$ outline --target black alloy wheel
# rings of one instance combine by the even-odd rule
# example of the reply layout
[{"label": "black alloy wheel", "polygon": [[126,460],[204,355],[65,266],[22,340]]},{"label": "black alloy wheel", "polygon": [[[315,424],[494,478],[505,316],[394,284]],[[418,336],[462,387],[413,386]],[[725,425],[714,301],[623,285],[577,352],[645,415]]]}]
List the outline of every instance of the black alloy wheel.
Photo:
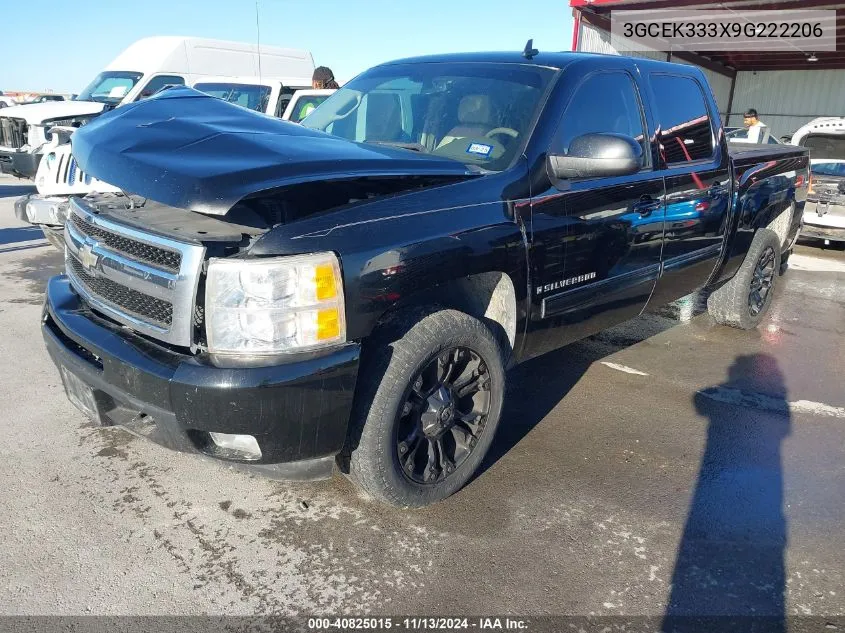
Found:
[{"label": "black alloy wheel", "polygon": [[490,381],[488,369],[478,354],[467,347],[455,347],[443,351],[414,376],[399,414],[395,446],[403,475],[414,483],[425,485],[438,484],[455,472],[471,455],[484,432],[490,410]]},{"label": "black alloy wheel", "polygon": [[757,316],[766,304],[767,298],[773,286],[774,277],[776,273],[775,263],[775,254],[773,248],[767,247],[760,256],[754,270],[748,297],[748,303],[749,313],[753,316]]}]

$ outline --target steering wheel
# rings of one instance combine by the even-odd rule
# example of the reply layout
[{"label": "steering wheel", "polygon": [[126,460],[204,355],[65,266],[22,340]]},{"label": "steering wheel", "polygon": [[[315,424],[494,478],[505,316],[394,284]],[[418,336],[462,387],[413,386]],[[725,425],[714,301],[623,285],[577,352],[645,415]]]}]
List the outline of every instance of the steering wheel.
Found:
[{"label": "steering wheel", "polygon": [[485,137],[489,138],[495,135],[500,134],[504,134],[512,138],[516,138],[519,136],[519,132],[511,128],[505,127],[498,127],[491,130],[485,134]]}]

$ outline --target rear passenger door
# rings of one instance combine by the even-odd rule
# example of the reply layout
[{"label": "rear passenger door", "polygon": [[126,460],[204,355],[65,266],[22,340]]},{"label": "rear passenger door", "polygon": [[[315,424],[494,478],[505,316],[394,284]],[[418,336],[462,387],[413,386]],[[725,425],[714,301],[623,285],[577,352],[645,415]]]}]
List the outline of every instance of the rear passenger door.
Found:
[{"label": "rear passenger door", "polygon": [[660,305],[681,297],[704,285],[713,271],[719,257],[728,223],[730,208],[730,172],[726,144],[717,139],[719,115],[712,100],[707,98],[708,87],[693,76],[658,72],[648,76],[656,127],[658,169],[664,174],[666,188],[665,235],[662,260],[663,272],[650,303]]},{"label": "rear passenger door", "polygon": [[659,273],[663,228],[663,176],[653,168],[645,115],[637,84],[632,73],[619,67],[590,73],[574,88],[549,149],[551,154],[566,154],[572,140],[587,133],[619,133],[630,137],[641,143],[644,159],[640,172],[631,175],[559,181],[548,191],[534,197],[532,203],[533,254],[533,311],[545,321],[546,336],[540,337],[547,350],[578,339],[639,314],[646,304]]}]

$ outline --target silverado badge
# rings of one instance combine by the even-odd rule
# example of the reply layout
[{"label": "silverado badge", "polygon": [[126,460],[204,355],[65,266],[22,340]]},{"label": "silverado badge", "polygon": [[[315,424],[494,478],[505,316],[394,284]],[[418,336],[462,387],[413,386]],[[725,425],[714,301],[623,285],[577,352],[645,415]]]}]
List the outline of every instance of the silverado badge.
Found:
[{"label": "silverado badge", "polygon": [[541,286],[536,286],[536,291],[537,295],[543,294],[555,290],[564,288],[585,282],[596,278],[596,272],[592,272],[558,281]]}]

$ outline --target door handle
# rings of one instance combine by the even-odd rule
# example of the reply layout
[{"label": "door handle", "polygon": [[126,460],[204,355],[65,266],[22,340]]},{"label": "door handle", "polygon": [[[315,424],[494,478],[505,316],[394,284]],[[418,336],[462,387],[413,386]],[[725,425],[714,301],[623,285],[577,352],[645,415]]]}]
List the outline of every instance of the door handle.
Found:
[{"label": "door handle", "polygon": [[646,194],[641,197],[638,202],[633,205],[633,210],[643,216],[647,216],[659,209],[662,204],[661,200],[653,198],[652,196]]}]

